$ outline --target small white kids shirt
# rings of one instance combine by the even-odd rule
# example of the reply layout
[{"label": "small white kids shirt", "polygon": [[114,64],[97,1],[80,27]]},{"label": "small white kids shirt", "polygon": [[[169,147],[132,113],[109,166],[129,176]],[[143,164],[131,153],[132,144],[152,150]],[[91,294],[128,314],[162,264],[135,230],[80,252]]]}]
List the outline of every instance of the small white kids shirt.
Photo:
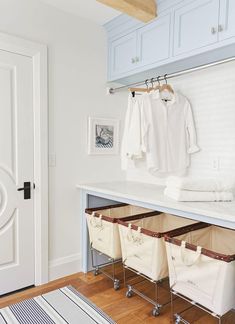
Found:
[{"label": "small white kids shirt", "polygon": [[121,165],[123,170],[126,170],[130,161],[135,161],[133,160],[142,158],[143,154],[142,143],[142,121],[141,110],[144,106],[142,102],[144,97],[142,95],[134,97],[133,98],[131,92],[128,97],[128,104],[125,119],[123,135],[121,149]]},{"label": "small white kids shirt", "polygon": [[153,175],[157,172],[168,173],[183,173],[190,163],[190,154],[200,151],[196,141],[196,131],[191,107],[188,99],[181,94],[176,92],[171,95],[171,100],[167,101],[163,100],[164,94],[157,92],[153,92],[148,94],[144,94],[141,103],[140,109],[142,112],[142,147],[145,152],[147,168]]}]

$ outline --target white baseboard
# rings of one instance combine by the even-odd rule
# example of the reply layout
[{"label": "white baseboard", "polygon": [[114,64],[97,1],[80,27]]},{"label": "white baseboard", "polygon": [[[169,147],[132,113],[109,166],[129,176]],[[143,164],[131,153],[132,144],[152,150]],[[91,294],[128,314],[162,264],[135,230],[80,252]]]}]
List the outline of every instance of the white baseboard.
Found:
[{"label": "white baseboard", "polygon": [[49,281],[56,280],[56,279],[64,277],[81,271],[81,255],[79,254],[76,254],[72,255],[61,258],[56,259],[49,262]]}]

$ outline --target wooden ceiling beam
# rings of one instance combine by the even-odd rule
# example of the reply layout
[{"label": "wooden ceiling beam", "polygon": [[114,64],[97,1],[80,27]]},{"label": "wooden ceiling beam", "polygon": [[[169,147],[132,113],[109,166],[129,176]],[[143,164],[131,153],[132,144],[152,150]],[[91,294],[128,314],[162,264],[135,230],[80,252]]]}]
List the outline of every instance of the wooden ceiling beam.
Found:
[{"label": "wooden ceiling beam", "polygon": [[155,18],[157,15],[157,8],[155,0],[96,0],[99,2],[106,5],[111,7],[137,19],[144,22],[148,22]]}]

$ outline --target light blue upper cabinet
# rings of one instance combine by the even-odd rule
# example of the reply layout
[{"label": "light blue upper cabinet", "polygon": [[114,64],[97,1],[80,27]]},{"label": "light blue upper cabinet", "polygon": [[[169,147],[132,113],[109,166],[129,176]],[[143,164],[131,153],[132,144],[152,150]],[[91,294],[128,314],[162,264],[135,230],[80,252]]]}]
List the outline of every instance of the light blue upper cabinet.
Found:
[{"label": "light blue upper cabinet", "polygon": [[192,51],[217,42],[218,38],[218,28],[219,10],[220,0],[196,0],[198,1],[191,2],[175,10],[174,33],[174,56],[184,53]]},{"label": "light blue upper cabinet", "polygon": [[159,18],[153,22],[137,30],[137,53],[138,67],[142,67],[148,65],[164,60],[168,58],[170,54],[170,43],[169,45],[170,37],[170,27],[171,25],[170,14]]},{"label": "light blue upper cabinet", "polygon": [[109,40],[108,45],[109,49],[108,74],[109,81],[119,80],[134,80],[141,75],[149,77],[151,71],[154,69],[154,73],[168,73],[205,63],[209,63],[217,60],[224,59],[234,56],[235,50],[235,0],[163,0],[158,2],[158,17],[148,24],[144,24],[137,21],[126,16],[122,15],[106,25]]},{"label": "light blue upper cabinet", "polygon": [[232,37],[235,37],[235,0],[220,0],[220,19],[218,28],[219,34],[219,39],[222,40],[228,39]]},{"label": "light blue upper cabinet", "polygon": [[170,15],[165,15],[167,16],[160,17],[152,22],[120,38],[112,40],[109,45],[109,79],[113,79],[127,75],[130,71],[134,70],[141,71],[146,65],[150,65],[168,58],[170,53]]},{"label": "light blue upper cabinet", "polygon": [[129,34],[111,42],[109,50],[110,52],[109,54],[110,64],[109,68],[110,78],[114,78],[119,76],[132,70],[136,68],[136,32],[134,32]]}]

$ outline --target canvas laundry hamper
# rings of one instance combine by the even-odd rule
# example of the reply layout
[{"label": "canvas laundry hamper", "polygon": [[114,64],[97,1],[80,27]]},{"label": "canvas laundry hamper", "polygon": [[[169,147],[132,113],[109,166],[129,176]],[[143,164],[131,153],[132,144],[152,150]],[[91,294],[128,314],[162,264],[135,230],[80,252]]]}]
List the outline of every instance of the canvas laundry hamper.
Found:
[{"label": "canvas laundry hamper", "polygon": [[164,213],[160,213],[159,215],[145,218],[133,221],[118,220],[122,253],[122,259],[125,266],[129,267],[155,281],[162,279],[168,276],[168,268],[164,237],[167,232],[183,227],[182,230],[189,231],[191,225],[196,223],[195,221],[179,217]]},{"label": "canvas laundry hamper", "polygon": [[132,220],[154,215],[159,213],[145,208],[126,204],[118,204],[104,207],[96,208],[90,208],[85,210],[89,234],[91,247],[95,249],[111,258],[116,260],[121,258],[121,250],[119,234],[118,225],[118,219]]},{"label": "canvas laundry hamper", "polygon": [[165,236],[169,269],[170,285],[173,290],[180,294],[201,305],[219,316],[223,315],[233,308],[235,308],[235,231],[211,225],[201,229],[194,229],[189,233],[177,235],[169,235]]}]

